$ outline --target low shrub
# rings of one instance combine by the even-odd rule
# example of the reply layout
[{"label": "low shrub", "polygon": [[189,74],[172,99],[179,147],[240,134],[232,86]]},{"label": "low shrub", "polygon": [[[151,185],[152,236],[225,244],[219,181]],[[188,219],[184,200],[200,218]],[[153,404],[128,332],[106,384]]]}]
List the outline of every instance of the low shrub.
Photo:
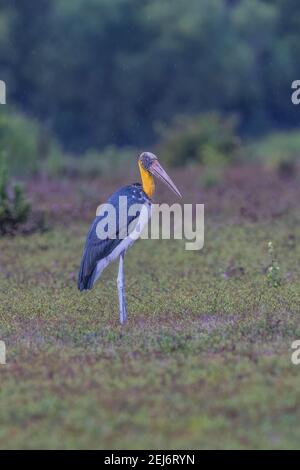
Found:
[{"label": "low shrub", "polygon": [[159,127],[158,131],[160,135],[159,153],[168,165],[178,166],[186,164],[190,162],[195,162],[207,164],[212,158],[214,166],[224,166],[236,159],[239,146],[239,140],[236,133],[237,121],[236,117],[223,117],[217,113],[209,113],[193,116],[177,116],[168,128]]},{"label": "low shrub", "polygon": [[297,129],[290,131],[284,131],[271,133],[263,138],[249,144],[245,150],[249,159],[261,161],[265,164],[278,171],[279,175],[285,177],[290,177],[295,175],[296,165],[297,167],[297,161],[300,161],[300,133]]},{"label": "low shrub", "polygon": [[31,209],[30,203],[26,199],[22,187],[16,183],[9,183],[8,174],[3,154],[1,155],[0,162],[0,233],[2,234],[14,233],[20,225],[27,222]]},{"label": "low shrub", "polygon": [[59,145],[46,129],[36,121],[20,113],[13,111],[0,111],[0,149],[6,151],[7,169],[9,174],[17,176],[31,176],[39,171],[45,160],[59,154],[61,155],[61,151]]}]

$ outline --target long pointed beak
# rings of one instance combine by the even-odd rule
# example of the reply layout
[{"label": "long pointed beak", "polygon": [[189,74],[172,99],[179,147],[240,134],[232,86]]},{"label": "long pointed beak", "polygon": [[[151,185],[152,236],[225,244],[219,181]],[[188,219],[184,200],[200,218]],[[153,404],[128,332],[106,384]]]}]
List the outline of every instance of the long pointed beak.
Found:
[{"label": "long pointed beak", "polygon": [[175,194],[181,198],[182,198],[182,196],[180,192],[174,183],[163,168],[162,167],[158,161],[159,160],[155,160],[151,165],[149,169],[150,173],[157,177],[165,183],[169,188],[173,190]]}]

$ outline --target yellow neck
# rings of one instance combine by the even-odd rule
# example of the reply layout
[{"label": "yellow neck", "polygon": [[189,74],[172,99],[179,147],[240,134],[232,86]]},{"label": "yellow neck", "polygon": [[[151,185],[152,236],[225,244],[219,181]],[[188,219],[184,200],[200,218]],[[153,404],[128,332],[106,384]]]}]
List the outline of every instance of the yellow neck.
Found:
[{"label": "yellow neck", "polygon": [[155,187],[154,179],[152,175],[148,171],[144,169],[140,161],[138,163],[142,181],[142,186],[144,191],[150,199],[151,199],[154,193]]}]

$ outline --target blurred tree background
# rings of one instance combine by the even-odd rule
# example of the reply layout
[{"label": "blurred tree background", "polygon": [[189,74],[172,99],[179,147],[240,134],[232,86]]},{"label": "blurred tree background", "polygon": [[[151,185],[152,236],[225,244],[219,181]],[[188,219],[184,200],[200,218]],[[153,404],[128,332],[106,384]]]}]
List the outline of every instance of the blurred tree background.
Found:
[{"label": "blurred tree background", "polygon": [[140,0],[11,0],[0,0],[0,78],[7,83],[7,105],[1,107],[0,143],[6,146],[19,147],[7,141],[9,132],[24,141],[29,168],[34,168],[33,154],[42,158],[50,154],[55,157],[60,146],[68,153],[83,154],[92,149],[100,150],[112,145],[119,147],[143,147],[156,143],[164,126],[170,125],[178,115],[198,116],[203,113],[218,112],[225,116],[234,115],[238,118],[238,133],[250,137],[263,135],[275,129],[287,129],[297,127],[300,117],[299,109],[291,104],[291,82],[300,77],[300,5],[298,0]]}]

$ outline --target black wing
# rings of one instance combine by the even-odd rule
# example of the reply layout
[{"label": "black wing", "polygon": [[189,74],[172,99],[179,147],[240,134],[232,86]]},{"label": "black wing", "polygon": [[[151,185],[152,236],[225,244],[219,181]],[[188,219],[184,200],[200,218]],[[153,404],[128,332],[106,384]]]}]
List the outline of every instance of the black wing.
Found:
[{"label": "black wing", "polygon": [[145,194],[141,189],[140,185],[135,185],[127,186],[115,193],[109,198],[108,203],[114,205],[116,212],[116,233],[113,238],[99,239],[96,232],[98,223],[105,217],[107,217],[107,213],[96,217],[91,226],[87,236],[78,276],[78,289],[81,291],[87,289],[91,289],[93,286],[96,274],[97,264],[99,261],[109,255],[123,239],[122,235],[120,235],[124,229],[126,230],[130,223],[139,216],[138,212],[133,216],[127,216],[126,227],[119,226],[119,196],[127,196],[127,205],[139,203],[142,204],[148,199]]}]

